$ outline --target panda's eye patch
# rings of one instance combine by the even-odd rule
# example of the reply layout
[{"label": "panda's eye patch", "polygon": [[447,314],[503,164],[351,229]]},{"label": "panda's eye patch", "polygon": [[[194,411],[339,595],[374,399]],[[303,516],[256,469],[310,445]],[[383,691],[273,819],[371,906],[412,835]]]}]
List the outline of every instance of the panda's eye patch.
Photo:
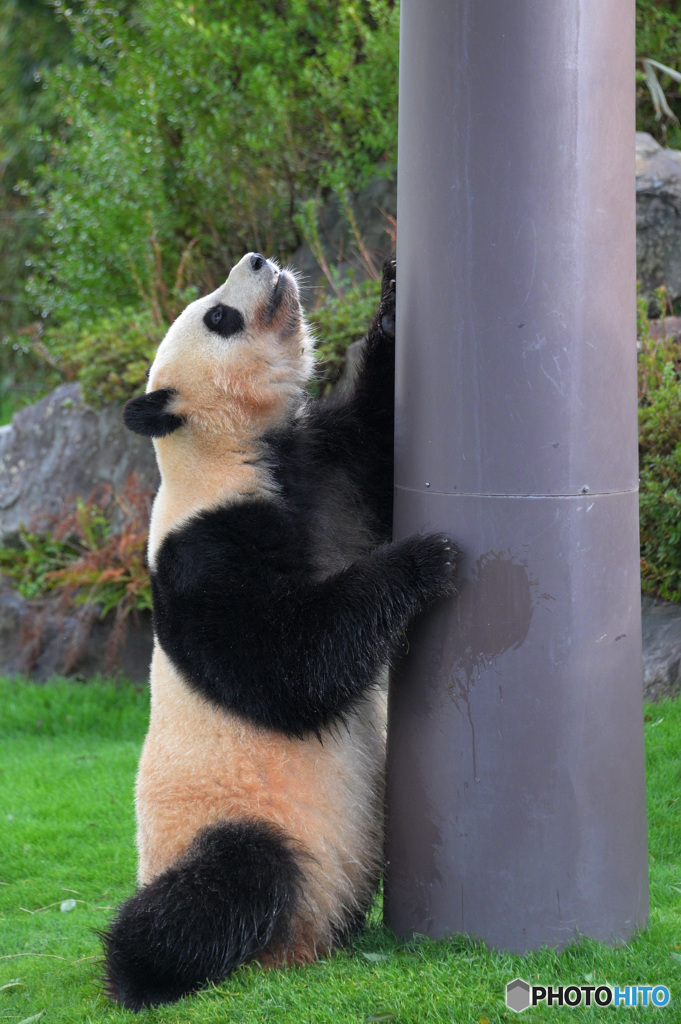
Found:
[{"label": "panda's eye patch", "polygon": [[204,316],[203,320],[208,329],[222,337],[226,338],[243,330],[244,328],[244,320],[242,314],[235,308],[222,304],[218,304],[210,309]]}]

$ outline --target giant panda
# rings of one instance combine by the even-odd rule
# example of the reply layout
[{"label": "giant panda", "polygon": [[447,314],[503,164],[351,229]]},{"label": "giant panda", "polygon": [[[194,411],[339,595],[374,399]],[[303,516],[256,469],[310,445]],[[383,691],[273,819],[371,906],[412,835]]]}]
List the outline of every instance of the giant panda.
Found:
[{"label": "giant panda", "polygon": [[190,304],[167,331],[150,370],[146,393],[128,402],[123,415],[129,429],[153,439],[161,476],[151,518],[148,555],[151,576],[155,642],[151,670],[151,717],[137,775],[136,800],[139,889],[121,906],[104,936],[106,990],[114,1001],[134,1010],[176,1000],[210,982],[221,982],[239,965],[254,959],[268,967],[309,962],[343,942],[362,922],[381,875],[384,732],[383,692],[377,682],[414,616],[432,602],[453,593],[456,549],[443,535],[419,535],[391,543],[395,263],[384,266],[381,302],[370,329],[353,391],[329,401],[309,401],[304,390],[313,368],[313,341],[302,310],[296,277],[256,252],[246,254],[215,292]]}]

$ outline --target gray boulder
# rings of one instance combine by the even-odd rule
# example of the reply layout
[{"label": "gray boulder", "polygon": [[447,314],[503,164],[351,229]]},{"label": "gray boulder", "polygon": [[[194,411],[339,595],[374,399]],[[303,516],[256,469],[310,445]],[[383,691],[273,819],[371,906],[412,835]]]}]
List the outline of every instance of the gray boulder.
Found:
[{"label": "gray boulder", "polygon": [[60,608],[56,602],[30,603],[5,583],[0,576],[0,676],[26,675],[41,682],[57,675],[67,675],[88,680],[96,675],[121,676],[136,682],[148,680],[153,640],[151,617],[148,612],[130,615],[122,630],[116,630],[113,614],[103,621],[94,620],[84,609]]},{"label": "gray boulder", "polygon": [[645,700],[655,701],[678,696],[681,692],[681,605],[674,604],[644,595],[642,601],[643,659],[643,683]]},{"label": "gray boulder", "polygon": [[[386,175],[372,179],[363,189],[349,197],[350,208],[357,225],[362,244],[379,271],[383,257],[392,252],[396,213],[396,171]],[[332,196],[321,209],[319,215],[319,238],[327,265],[342,278],[351,273],[356,281],[366,280],[369,274],[353,231],[342,205],[336,196]],[[314,306],[317,296],[331,291],[331,287],[314,253],[308,244],[304,244],[292,256],[290,264],[302,274],[304,284],[303,295],[305,303]]]},{"label": "gray boulder", "polygon": [[[10,425],[0,428],[0,546],[17,545],[20,525],[38,532],[50,528],[49,518],[70,510],[75,495],[85,500],[101,485],[109,485],[120,494],[130,473],[137,473],[140,489],[155,491],[159,481],[153,448],[149,440],[131,434],[122,424],[119,405],[96,410],[83,405],[78,384],[69,384],[59,387],[42,400],[17,412]],[[143,613],[128,619],[124,631],[117,627],[113,613],[102,622],[84,613],[82,609],[60,608],[58,601],[29,602],[14,590],[7,578],[0,576],[0,675],[28,674],[39,680],[59,673],[88,677],[97,674],[122,674],[134,680],[147,679],[152,647],[151,615]]]},{"label": "gray boulder", "polygon": [[20,524],[30,528],[38,518],[59,514],[65,501],[76,496],[87,499],[98,485],[109,484],[119,493],[130,472],[137,472],[141,488],[156,490],[159,482],[153,447],[147,439],[131,434],[122,424],[119,406],[109,406],[96,410],[83,404],[78,384],[67,384],[59,387],[40,401],[17,412],[9,425],[0,428],[0,547],[15,544]]},{"label": "gray boulder", "polygon": [[675,300],[681,297],[681,152],[662,148],[648,133],[636,133],[636,207],[637,275],[641,285],[641,293],[651,300],[654,288],[664,285],[670,298]]}]

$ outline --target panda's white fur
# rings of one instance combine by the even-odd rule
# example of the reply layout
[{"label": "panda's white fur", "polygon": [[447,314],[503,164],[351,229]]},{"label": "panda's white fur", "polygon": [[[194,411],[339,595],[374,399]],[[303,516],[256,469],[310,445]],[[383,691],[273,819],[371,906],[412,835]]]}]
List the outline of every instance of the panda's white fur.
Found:
[{"label": "panda's white fur", "polygon": [[355,393],[333,403],[306,403],[304,387],[313,369],[313,342],[302,312],[295,277],[251,252],[236,265],[221,288],[187,306],[163,339],[149,374],[147,394],[129,402],[124,415],[130,428],[153,438],[162,480],[153,508],[149,539],[156,635],[151,672],[151,719],[139,766],[136,794],[139,890],[121,908],[106,936],[107,988],[112,998],[133,1009],[171,1001],[209,981],[219,981],[240,963],[255,958],[267,966],[310,961],[343,940],[363,918],[381,873],[384,697],[376,682],[411,617],[430,601],[452,591],[452,550],[443,537],[420,537],[389,545],[391,485],[394,263],[386,265],[381,308],[371,329]]},{"label": "panda's white fur", "polygon": [[335,932],[342,931],[348,912],[359,911],[374,890],[381,862],[382,826],[383,696],[379,689],[360,711],[347,716],[347,727],[324,735],[324,743],[280,735],[242,720],[239,715],[214,708],[189,690],[164,653],[157,646],[152,663],[152,707],[150,724],[139,767],[136,797],[140,883],[149,882],[184,853],[200,828],[222,820],[255,816],[282,826],[315,858],[305,860],[305,900],[301,907],[299,939],[288,951],[293,961],[306,962],[331,949]]},{"label": "panda's white fur", "polygon": [[[314,345],[301,311],[283,345],[278,334],[298,302],[296,279],[269,261],[256,275],[249,271],[249,253],[232,270],[226,282],[214,292],[191,303],[173,323],[159,347],[148,378],[147,393],[170,387],[179,393],[168,410],[183,417],[189,430],[154,440],[162,481],[155,501],[150,528],[148,556],[151,565],[160,542],[169,531],[193,513],[224,501],[234,501],[258,494],[272,494],[277,490],[266,465],[248,463],[255,458],[257,444],[264,431],[280,422],[301,405],[305,385],[313,372]],[[220,304],[239,309],[247,326],[226,346],[220,335],[207,331],[203,319],[207,312]],[[287,287],[290,298],[276,319],[266,323],[265,293],[276,284]]]}]

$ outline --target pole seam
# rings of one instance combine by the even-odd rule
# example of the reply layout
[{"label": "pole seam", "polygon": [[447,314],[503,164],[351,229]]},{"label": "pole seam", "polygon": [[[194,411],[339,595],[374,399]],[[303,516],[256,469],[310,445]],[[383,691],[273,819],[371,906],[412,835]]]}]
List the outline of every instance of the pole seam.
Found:
[{"label": "pole seam", "polygon": [[614,491],[596,492],[586,491],[588,492],[545,494],[531,494],[474,492],[440,491],[430,488],[426,489],[412,488],[399,484],[395,484],[395,489],[403,490],[410,493],[426,495],[434,494],[451,497],[488,498],[541,499],[577,499],[586,500],[601,497],[635,494],[639,491],[639,487]]}]

